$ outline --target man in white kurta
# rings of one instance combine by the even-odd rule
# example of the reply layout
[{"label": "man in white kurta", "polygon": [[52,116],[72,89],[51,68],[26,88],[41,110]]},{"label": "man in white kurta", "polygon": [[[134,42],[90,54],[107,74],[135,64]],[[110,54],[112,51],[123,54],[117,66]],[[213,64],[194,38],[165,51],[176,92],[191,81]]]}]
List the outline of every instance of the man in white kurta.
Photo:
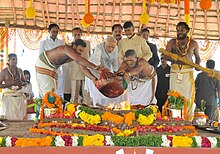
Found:
[{"label": "man in white kurta", "polygon": [[[57,37],[59,30],[59,26],[56,24],[50,24],[48,29],[49,33],[49,37],[45,40],[44,40],[41,42],[40,43],[39,55],[43,54],[44,51],[45,53],[45,51],[53,49],[59,46],[65,45],[65,43],[64,41],[57,38]],[[63,79],[62,75],[63,77],[62,67],[61,67],[57,70],[52,70],[55,71],[58,75],[58,85],[54,86],[57,87],[57,92],[61,97],[63,94]],[[44,93],[40,92],[40,96],[43,97]],[[46,84],[50,84],[46,82],[48,81],[44,81],[45,83]],[[40,63],[39,61],[38,63]],[[42,73],[41,75],[43,75]],[[56,84],[55,82],[54,84]]]},{"label": "man in white kurta", "polygon": [[[88,60],[96,65],[100,65],[101,64],[104,68],[108,68],[111,72],[116,72],[119,66],[118,55],[118,48],[116,44],[116,42],[117,42],[115,38],[111,36],[108,36],[105,40],[105,42],[100,44],[95,47],[94,52]],[[98,103],[104,106],[110,105],[108,104],[110,103],[116,103],[121,102],[121,97],[117,98],[110,98],[106,97],[98,91],[94,84],[90,79],[86,78],[85,82],[86,86],[85,85],[86,90],[88,90],[93,101],[93,105],[96,106],[97,102]],[[99,77],[97,73],[93,72],[93,73],[97,78]]]}]

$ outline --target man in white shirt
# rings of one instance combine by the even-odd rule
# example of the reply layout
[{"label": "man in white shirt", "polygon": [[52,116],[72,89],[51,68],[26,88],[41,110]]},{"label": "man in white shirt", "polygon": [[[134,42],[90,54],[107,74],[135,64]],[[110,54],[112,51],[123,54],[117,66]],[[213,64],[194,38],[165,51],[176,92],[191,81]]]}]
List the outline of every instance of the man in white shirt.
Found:
[{"label": "man in white shirt", "polygon": [[57,38],[57,37],[59,30],[59,26],[56,24],[50,24],[48,28],[49,36],[46,40],[44,40],[41,42],[40,43],[39,55],[45,51],[48,50],[50,50],[58,46],[66,45],[65,44],[65,42],[64,41]]},{"label": "man in white shirt", "polygon": [[[39,55],[40,55],[45,51],[53,49],[59,46],[65,45],[65,42],[64,41],[57,38],[57,37],[59,30],[59,26],[56,24],[50,24],[48,28],[49,36],[46,40],[44,40],[41,42],[40,43]],[[58,78],[57,92],[61,97],[63,94],[63,77],[62,66],[57,70]],[[43,97],[42,95],[41,97]]]},{"label": "man in white shirt", "polygon": [[[109,36],[105,39],[104,43],[99,44],[95,47],[94,52],[89,59],[89,61],[96,65],[100,65],[101,64],[104,68],[108,68],[111,72],[116,72],[119,67],[118,54],[118,49],[117,44],[116,46],[117,41],[113,36]],[[90,79],[86,78],[85,80],[86,84],[85,86],[86,90],[88,90],[90,94],[90,96],[93,100],[93,104],[95,107],[97,103],[101,104],[104,106],[108,105],[109,103],[113,103],[113,102],[117,103],[117,99],[119,98],[114,99],[106,97],[98,91],[94,84]],[[91,71],[95,77],[99,78],[99,75],[95,72]]]},{"label": "man in white shirt", "polygon": [[126,51],[131,49],[135,51],[136,51],[138,57],[143,58],[147,61],[152,57],[152,51],[151,53],[150,48],[146,43],[145,39],[139,36],[134,33],[134,26],[132,22],[128,21],[126,22],[125,22],[123,26],[125,34],[127,37],[120,40],[118,45],[119,47],[119,62],[122,63],[124,59],[124,56]]}]

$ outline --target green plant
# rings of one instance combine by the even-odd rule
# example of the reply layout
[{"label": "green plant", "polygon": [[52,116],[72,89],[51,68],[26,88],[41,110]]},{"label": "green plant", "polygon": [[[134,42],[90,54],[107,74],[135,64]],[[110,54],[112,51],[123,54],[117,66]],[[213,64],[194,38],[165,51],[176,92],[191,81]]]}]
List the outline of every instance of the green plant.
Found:
[{"label": "green plant", "polygon": [[201,107],[200,108],[196,108],[194,112],[205,112],[206,108],[206,101],[205,100],[201,100]]},{"label": "green plant", "polygon": [[205,112],[206,108],[206,101],[205,100],[201,100],[201,111],[204,112]]},{"label": "green plant", "polygon": [[175,107],[174,108],[179,110],[183,108],[184,104],[184,102],[183,98],[179,97],[177,98],[173,96],[172,96],[168,98],[169,103],[171,107]]}]

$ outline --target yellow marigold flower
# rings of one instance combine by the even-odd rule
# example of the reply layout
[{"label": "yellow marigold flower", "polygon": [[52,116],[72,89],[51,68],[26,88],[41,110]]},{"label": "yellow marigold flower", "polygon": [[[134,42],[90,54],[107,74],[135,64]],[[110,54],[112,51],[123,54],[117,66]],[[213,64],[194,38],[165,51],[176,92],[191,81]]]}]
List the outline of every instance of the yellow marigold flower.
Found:
[{"label": "yellow marigold flower", "polygon": [[155,118],[153,114],[151,114],[147,117],[141,114],[139,114],[139,118],[136,120],[138,121],[140,125],[149,125],[153,123],[154,119]]},{"label": "yellow marigold flower", "polygon": [[72,126],[75,127],[79,125],[77,123],[73,123]]},{"label": "yellow marigold flower", "polygon": [[72,112],[72,113],[75,112],[75,105],[72,103],[68,104],[66,107],[67,111]]},{"label": "yellow marigold flower", "polygon": [[3,139],[4,138],[0,137],[0,145],[2,143]]},{"label": "yellow marigold flower", "polygon": [[192,138],[185,136],[173,136],[173,140],[172,141],[173,147],[191,147],[193,142]]},{"label": "yellow marigold flower", "polygon": [[64,116],[70,116],[70,113],[65,113]]},{"label": "yellow marigold flower", "polygon": [[159,126],[155,127],[159,129],[164,127],[161,125],[160,124]]},{"label": "yellow marigold flower", "polygon": [[96,116],[90,115],[87,113],[83,111],[79,113],[79,117],[84,121],[89,124],[97,124],[101,122],[101,118],[98,114],[94,115]]},{"label": "yellow marigold flower", "polygon": [[126,136],[128,136],[134,133],[133,130],[126,130],[128,129],[124,130],[125,137]]},{"label": "yellow marigold flower", "polygon": [[97,134],[93,136],[87,136],[83,138],[83,146],[103,146],[104,144],[103,140],[104,142],[104,136],[99,134]]},{"label": "yellow marigold flower", "polygon": [[166,120],[169,118],[166,116],[164,116],[163,119]]},{"label": "yellow marigold flower", "polygon": [[121,132],[116,135],[118,136],[124,136],[124,134],[125,133]]},{"label": "yellow marigold flower", "polygon": [[153,113],[157,113],[158,112],[158,108],[154,105],[152,105],[150,106],[153,111]]}]

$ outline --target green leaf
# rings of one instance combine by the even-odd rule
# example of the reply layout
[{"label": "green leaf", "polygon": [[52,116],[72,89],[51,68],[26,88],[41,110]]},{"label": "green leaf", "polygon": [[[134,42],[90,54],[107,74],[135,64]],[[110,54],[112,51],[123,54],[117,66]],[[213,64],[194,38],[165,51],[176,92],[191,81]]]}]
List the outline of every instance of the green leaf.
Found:
[{"label": "green leaf", "polygon": [[78,146],[83,146],[83,137],[82,136],[78,136]]},{"label": "green leaf", "polygon": [[113,136],[111,137],[113,142],[115,146],[128,146],[126,145],[127,141],[127,138],[123,136]]},{"label": "green leaf", "polygon": [[192,142],[192,147],[198,147],[195,137],[192,137],[193,143]]}]

